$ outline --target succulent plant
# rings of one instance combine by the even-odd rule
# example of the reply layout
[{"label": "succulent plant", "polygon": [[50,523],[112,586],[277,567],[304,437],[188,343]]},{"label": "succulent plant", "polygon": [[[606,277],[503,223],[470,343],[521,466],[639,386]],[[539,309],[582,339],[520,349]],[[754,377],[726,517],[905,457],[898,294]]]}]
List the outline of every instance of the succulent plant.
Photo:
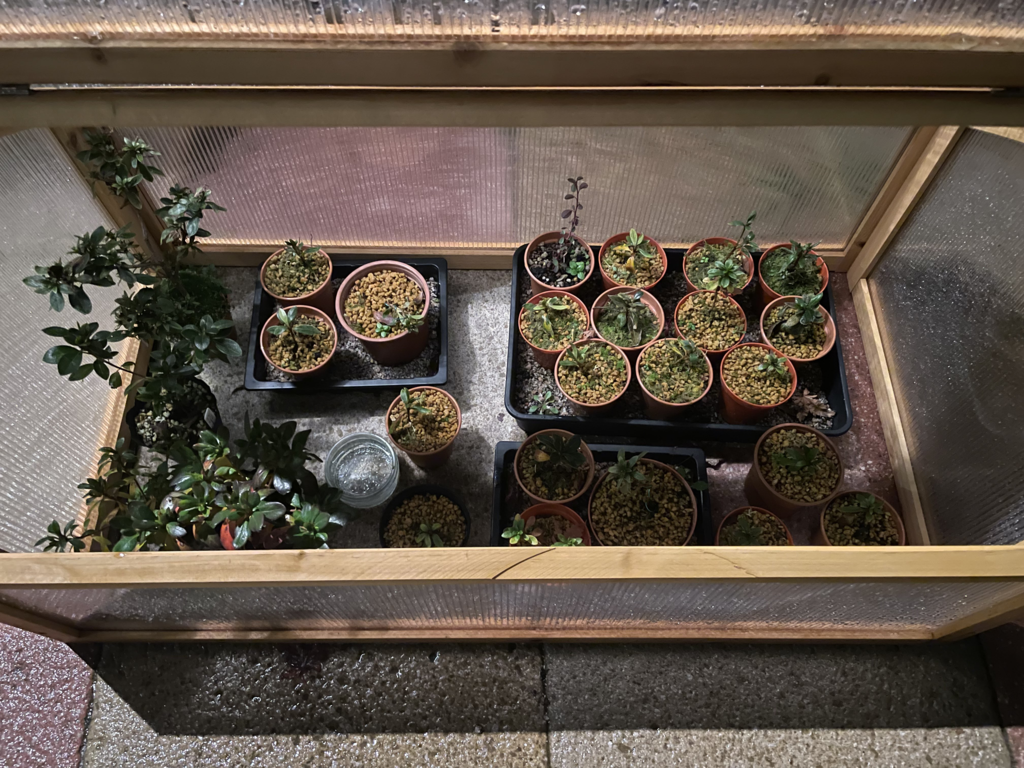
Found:
[{"label": "succulent plant", "polygon": [[609,476],[616,484],[619,491],[624,494],[629,494],[632,490],[635,483],[642,486],[647,484],[647,478],[643,471],[637,465],[647,452],[642,452],[627,458],[624,450],[620,450],[617,455],[616,463],[609,468]]},{"label": "succulent plant", "polygon": [[761,363],[758,363],[757,370],[770,373],[780,377],[788,375],[788,369],[785,362],[785,358],[777,356],[773,352],[769,352]]},{"label": "succulent plant", "polygon": [[517,546],[522,542],[535,546],[539,544],[537,537],[527,532],[525,526],[525,522],[521,515],[517,514],[514,518],[512,525],[504,529],[501,537],[509,541],[510,545]]}]

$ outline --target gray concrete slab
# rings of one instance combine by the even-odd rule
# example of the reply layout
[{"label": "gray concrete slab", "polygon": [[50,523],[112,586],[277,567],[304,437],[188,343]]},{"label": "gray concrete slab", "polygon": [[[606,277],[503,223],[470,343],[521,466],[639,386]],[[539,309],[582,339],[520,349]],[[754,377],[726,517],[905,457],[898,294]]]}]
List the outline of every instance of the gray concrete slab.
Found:
[{"label": "gray concrete slab", "polygon": [[981,655],[974,640],[958,644],[910,646],[546,646],[546,676],[553,768],[580,766],[675,765],[725,766],[824,765],[890,766],[1010,766],[1010,759]]}]

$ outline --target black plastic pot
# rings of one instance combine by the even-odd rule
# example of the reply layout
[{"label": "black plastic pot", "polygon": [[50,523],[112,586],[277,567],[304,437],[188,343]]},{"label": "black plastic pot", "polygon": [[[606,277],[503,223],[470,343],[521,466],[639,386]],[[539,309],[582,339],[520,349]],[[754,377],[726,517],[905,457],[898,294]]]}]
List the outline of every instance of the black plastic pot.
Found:
[{"label": "black plastic pot", "polygon": [[[126,420],[129,430],[133,446],[139,446],[144,445],[140,437],[136,424],[136,419],[137,415],[148,409],[150,404],[137,401],[128,412],[126,416]],[[208,384],[200,379],[194,378],[194,383],[198,385],[209,393],[214,402],[212,409],[215,415],[215,421],[212,431],[217,431],[223,424],[216,401],[216,397]],[[201,412],[199,416],[201,420],[203,415]],[[208,424],[203,428],[210,428]]]},{"label": "black plastic pot", "polygon": [[459,546],[467,546],[470,537],[471,525],[470,516],[460,498],[447,488],[430,484],[423,484],[407,488],[394,496],[390,499],[381,516],[379,527],[379,540],[381,548],[388,548],[384,536],[385,530],[395,511],[408,499],[418,495],[436,495],[446,497],[458,507],[464,518],[466,529],[464,540]]}]

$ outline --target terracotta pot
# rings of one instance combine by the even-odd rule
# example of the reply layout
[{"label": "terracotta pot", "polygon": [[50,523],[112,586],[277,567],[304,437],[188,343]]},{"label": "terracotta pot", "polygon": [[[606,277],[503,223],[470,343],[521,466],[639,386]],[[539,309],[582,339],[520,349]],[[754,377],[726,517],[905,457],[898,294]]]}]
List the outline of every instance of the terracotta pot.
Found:
[{"label": "terracotta pot", "polygon": [[[665,322],[664,310],[660,302],[647,291],[630,287],[616,286],[605,291],[597,297],[592,306],[590,313],[590,323],[595,335],[600,338],[604,338],[598,329],[597,322],[600,312],[606,305],[611,296],[620,293],[634,293],[639,290],[642,302],[654,313],[657,324],[657,333],[649,344],[661,337],[664,330]],[[631,362],[636,360],[641,350],[645,348],[647,344],[635,347],[619,347]],[[609,339],[604,339],[610,343]]]},{"label": "terracotta pot", "polygon": [[525,449],[534,444],[541,435],[559,435],[566,438],[572,437],[574,435],[566,430],[550,429],[536,432],[523,441],[516,452],[513,465],[515,477],[518,484],[523,491],[530,499],[539,503],[567,504],[577,500],[585,494],[593,480],[595,469],[595,461],[591,450],[587,444],[581,441],[581,450],[587,462],[587,471],[585,480],[579,492],[571,497],[564,499],[545,499],[530,491],[521,478],[519,470],[520,461]]},{"label": "terracotta pot", "polygon": [[625,363],[626,383],[618,394],[609,400],[598,404],[591,404],[583,403],[569,396],[562,387],[559,377],[559,365],[568,348],[560,353],[554,368],[556,384],[564,396],[587,414],[592,415],[603,413],[611,409],[616,402],[621,399],[628,389],[632,376],[631,365],[628,359],[621,350],[608,342],[586,340],[570,346],[574,346],[584,343],[599,343],[605,345],[619,354]]},{"label": "terracotta pot", "polygon": [[[552,370],[562,350],[546,350],[536,346],[529,341],[523,333],[523,321],[526,315],[526,305],[521,308],[519,315],[518,326],[520,335],[531,350],[539,365],[548,370]],[[526,304],[535,304],[545,298],[558,296],[571,301],[578,305],[582,310],[587,319],[587,328],[582,338],[589,336],[590,328],[590,316],[585,305],[579,298],[572,294],[561,290],[550,290],[533,295],[527,300]]]},{"label": "terracotta pot", "polygon": [[[771,247],[765,250],[762,255],[758,265],[758,296],[761,303],[765,305],[781,297],[781,295],[768,286],[761,272],[761,266],[764,262],[765,258],[772,252],[778,249],[790,246],[790,243],[783,243]],[[822,282],[819,292],[824,292],[828,284],[829,278],[829,271],[822,258],[819,255],[818,260]],[[810,252],[817,254],[813,250]]]},{"label": "terracotta pot", "polygon": [[[717,364],[728,351],[742,343],[742,340],[746,333],[747,327],[747,323],[746,314],[741,306],[729,295],[723,294],[734,306],[738,313],[743,318],[743,333],[740,337],[740,341],[728,349],[724,350],[709,350],[704,348],[700,348],[706,355],[713,364]],[[708,291],[692,291],[679,301],[673,311],[673,326],[677,335],[681,338],[686,338],[686,335],[681,330],[678,323],[678,316],[679,310],[683,303],[688,297],[694,293],[713,293]]]},{"label": "terracotta pot", "polygon": [[[431,299],[429,286],[422,274],[414,268],[402,262],[385,260],[372,262],[359,266],[344,279],[335,297],[334,312],[345,331],[359,339],[376,362],[384,366],[398,366],[409,362],[419,356],[426,347],[430,332],[426,316],[430,307]],[[387,338],[376,338],[358,333],[348,323],[344,315],[344,305],[355,283],[360,279],[372,273],[382,271],[391,271],[403,274],[418,285],[424,296],[422,311],[425,317],[424,323],[414,332],[405,331]]]},{"label": "terracotta pot", "polygon": [[[819,518],[819,525],[812,537],[812,544],[816,546],[834,546],[829,540],[825,531],[825,513],[832,501],[846,495],[858,493],[869,493],[871,492],[853,490],[837,492],[827,499],[821,511]],[[900,516],[888,502],[874,494],[870,494],[880,500],[893,519],[898,533],[898,546],[903,546],[907,543],[905,529]]]},{"label": "terracotta pot", "polygon": [[334,299],[332,282],[333,272],[333,262],[328,254],[321,251],[322,256],[327,259],[330,269],[327,278],[318,288],[306,294],[295,297],[280,297],[268,288],[265,278],[267,267],[273,260],[283,253],[285,249],[279,249],[264,261],[260,273],[260,279],[263,291],[270,296],[281,306],[288,307],[295,305],[313,306],[327,313],[333,311]]},{"label": "terracotta pot", "polygon": [[[269,328],[280,324],[275,312],[266,322],[261,332],[260,339],[261,352],[269,365],[298,379],[307,378],[322,373],[331,361],[332,357],[328,357],[325,361],[314,367],[300,371],[294,371],[283,368],[272,361],[269,354],[269,347],[272,337],[269,332]],[[325,322],[329,328],[333,338],[332,350],[337,348],[337,334],[335,326],[331,318],[324,312],[314,307],[301,305],[295,305],[299,315],[316,316]]]},{"label": "terracotta pot", "polygon": [[641,373],[641,367],[645,356],[649,350],[657,344],[669,340],[663,339],[648,344],[640,354],[636,362],[636,379],[639,384],[643,400],[645,413],[649,419],[660,420],[671,420],[685,415],[687,409],[704,398],[708,394],[714,379],[713,367],[707,357],[702,351],[709,373],[707,385],[698,398],[686,403],[673,403],[657,397],[648,390],[643,381]]},{"label": "terracotta pot", "polygon": [[577,293],[580,289],[591,277],[594,271],[595,258],[591,246],[578,237],[573,238],[587,248],[590,262],[587,273],[579,283],[571,286],[558,288],[544,283],[534,276],[529,266],[529,255],[540,245],[559,240],[563,234],[559,231],[543,233],[530,241],[524,253],[524,262],[531,284],[531,290],[533,295],[552,290],[558,290],[573,294]]},{"label": "terracotta pot", "polygon": [[749,424],[757,421],[770,411],[789,401],[795,393],[797,378],[794,366],[787,358],[783,358],[790,374],[791,382],[788,393],[785,398],[773,405],[757,405],[749,403],[743,400],[730,389],[726,382],[724,374],[724,365],[730,354],[743,347],[752,346],[760,347],[773,352],[771,347],[765,344],[753,342],[735,345],[722,358],[720,369],[721,393],[720,412],[723,419],[729,424]]},{"label": "terracotta pot", "polygon": [[536,517],[559,517],[578,527],[581,532],[582,546],[591,546],[592,541],[587,525],[579,515],[571,509],[561,504],[549,503],[541,503],[527,509],[521,516],[524,522]]},{"label": "terracotta pot", "polygon": [[[706,244],[715,245],[730,245],[735,246],[738,242],[728,238],[714,237],[706,238],[695,243],[688,249],[684,255],[682,266],[683,271],[683,275],[690,292],[696,291],[704,289],[693,284],[688,278],[686,268],[687,262],[687,258]],[[753,261],[749,254],[745,253],[744,270],[747,274],[747,281],[739,288],[729,292],[730,296],[738,295],[744,291],[749,286],[753,276],[754,270]]]},{"label": "terracotta pot", "polygon": [[381,548],[388,548],[384,534],[388,524],[396,511],[404,502],[413,497],[423,495],[443,496],[452,502],[459,510],[463,517],[465,525],[465,534],[463,540],[458,546],[466,546],[470,540],[471,520],[465,505],[452,491],[441,486],[430,484],[423,484],[407,488],[394,496],[389,500],[380,518],[378,533]]},{"label": "terracotta pot", "polygon": [[[786,355],[777,349],[778,354],[786,356],[795,364],[811,362],[820,359],[830,352],[835,343],[836,335],[836,326],[830,313],[820,306],[818,306],[819,313],[826,319],[824,323],[826,336],[825,343],[821,352],[813,358],[799,358]],[[772,311],[779,306],[787,302],[791,302],[798,297],[792,296],[780,297],[768,303],[764,308],[760,317],[760,334],[763,342],[774,348],[766,333],[766,327],[767,319]]]},{"label": "terracotta pot", "polygon": [[[689,495],[693,512],[690,528],[687,537],[682,546],[689,544],[696,529],[698,510],[694,493],[689,484],[681,474],[673,468],[659,461],[644,458],[638,463],[653,465],[676,476],[682,484],[684,488]],[[595,496],[602,483],[606,481],[609,475],[609,470],[605,470],[593,487],[588,500],[587,513],[587,521],[594,534],[595,541],[600,545],[604,546],[593,523],[592,510]]]},{"label": "terracotta pot", "polygon": [[736,509],[730,512],[720,523],[717,529],[714,542],[714,546],[721,546],[720,541],[722,530],[736,517],[741,513],[749,509],[752,509],[771,516],[780,523],[785,531],[789,546],[793,546],[794,542],[791,533],[783,520],[768,510],[760,507],[748,505]]},{"label": "terracotta pot", "polygon": [[415,465],[425,469],[437,468],[447,462],[453,450],[455,440],[461,430],[462,417],[460,408],[455,398],[443,390],[436,387],[426,386],[421,386],[409,389],[410,394],[422,391],[435,391],[440,392],[449,398],[455,409],[458,421],[456,433],[448,443],[432,451],[426,452],[418,452],[407,449],[392,438],[389,428],[390,422],[390,415],[396,405],[401,402],[400,396],[394,399],[388,409],[385,416],[385,432],[392,443],[397,449],[403,451]]},{"label": "terracotta pot", "polygon": [[613,279],[605,270],[603,266],[603,257],[608,249],[613,245],[625,240],[630,235],[628,231],[614,235],[603,243],[599,251],[598,260],[604,290],[620,286],[632,289],[640,288],[648,291],[654,288],[667,275],[668,269],[667,255],[663,247],[651,238],[645,238],[654,245],[661,260],[663,269],[660,277],[652,283],[638,286],[627,286]]},{"label": "terracotta pot", "polygon": [[760,463],[760,455],[762,447],[769,436],[784,429],[814,434],[826,444],[836,457],[839,463],[839,476],[834,490],[842,487],[845,471],[842,461],[834,443],[820,432],[804,424],[788,423],[775,426],[768,430],[760,437],[755,446],[753,460],[745,481],[744,488],[748,500],[753,504],[769,509],[775,514],[787,518],[798,512],[819,509],[831,496],[816,502],[797,502],[781,495],[764,477]]}]

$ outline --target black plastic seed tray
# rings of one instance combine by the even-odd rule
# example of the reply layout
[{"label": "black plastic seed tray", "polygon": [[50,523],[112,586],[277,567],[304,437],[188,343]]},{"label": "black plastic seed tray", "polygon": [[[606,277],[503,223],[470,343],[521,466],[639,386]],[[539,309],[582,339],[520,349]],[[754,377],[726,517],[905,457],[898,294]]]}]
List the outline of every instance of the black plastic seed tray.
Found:
[{"label": "black plastic seed tray", "polygon": [[[615,462],[620,449],[631,455],[646,451],[647,457],[676,468],[692,483],[702,483],[701,490],[694,489],[697,506],[697,524],[691,544],[710,547],[714,542],[714,529],[711,517],[710,497],[707,488],[707,472],[704,452],[696,448],[600,444],[588,443],[597,464]],[[536,503],[522,491],[515,479],[513,465],[515,454],[521,442],[501,441],[496,444],[490,546],[508,546],[501,536],[502,531],[511,524],[514,517]],[[566,505],[575,511],[586,521],[590,490],[581,499]],[[594,477],[595,484],[603,471],[600,467]],[[591,530],[592,542],[596,543]]]},{"label": "black plastic seed tray", "polygon": [[[275,301],[263,292],[260,280],[256,280],[244,383],[245,390],[256,391],[262,390],[308,392],[350,389],[367,389],[445,384],[447,380],[448,336],[447,293],[447,261],[442,258],[413,258],[389,257],[390,260],[403,262],[415,268],[426,278],[436,280],[438,287],[437,343],[430,342],[422,355],[430,355],[425,366],[419,360],[393,369],[383,368],[380,376],[346,378],[346,369],[374,370],[374,365],[358,340],[352,339],[352,345],[336,353],[335,358],[323,374],[296,381],[278,381],[268,376],[268,365],[260,349],[259,338],[263,325],[275,310]],[[367,255],[359,258],[332,258],[334,288],[358,266],[382,258]],[[341,346],[348,335],[331,313]],[[426,367],[426,375],[402,375],[406,369]]]},{"label": "black plastic seed tray", "polygon": [[[722,422],[717,413],[720,370],[715,364],[715,380],[705,401],[692,406],[690,416],[672,421],[647,419],[642,413],[639,386],[634,376],[623,402],[607,413],[598,416],[528,413],[527,395],[517,393],[517,376],[525,376],[524,358],[533,354],[518,334],[518,315],[524,300],[529,294],[529,279],[524,263],[526,245],[522,245],[514,253],[505,396],[505,408],[527,434],[554,427],[580,434],[625,436],[674,443],[679,439],[708,441],[755,442],[773,423],[766,422],[753,425],[733,425]],[[798,393],[806,382],[812,382],[811,389],[824,395],[834,413],[831,426],[820,430],[827,436],[840,436],[852,428],[853,416],[841,346],[839,322],[833,349],[820,361],[806,364],[798,370]],[[668,260],[668,275],[651,292],[664,304],[666,321],[664,336],[675,336],[672,320],[676,304],[686,291],[682,275],[683,249],[666,249]],[[761,255],[755,252],[755,278],[739,300],[748,313],[748,331],[744,341],[760,341],[758,321],[761,311],[753,311],[757,264]],[[594,273],[580,292],[580,298],[589,307],[602,290],[599,270],[595,269]],[[821,304],[835,317],[831,280]],[[553,376],[548,389],[558,392]],[[595,257],[600,246],[593,246]]]}]

